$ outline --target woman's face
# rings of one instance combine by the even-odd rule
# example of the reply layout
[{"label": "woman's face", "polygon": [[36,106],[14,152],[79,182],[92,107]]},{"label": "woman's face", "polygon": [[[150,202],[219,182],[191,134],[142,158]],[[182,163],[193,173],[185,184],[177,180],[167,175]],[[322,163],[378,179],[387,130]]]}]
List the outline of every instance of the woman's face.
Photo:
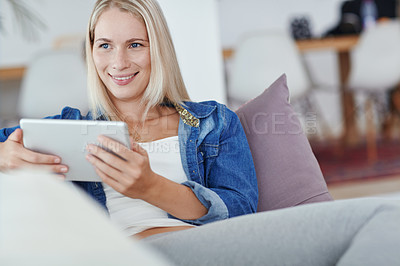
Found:
[{"label": "woman's face", "polygon": [[110,97],[114,103],[135,101],[140,100],[148,84],[151,70],[150,51],[149,42],[146,28],[143,22],[139,20],[130,13],[121,11],[117,8],[111,8],[100,15],[94,33],[93,56],[94,61],[98,74],[110,93]]}]

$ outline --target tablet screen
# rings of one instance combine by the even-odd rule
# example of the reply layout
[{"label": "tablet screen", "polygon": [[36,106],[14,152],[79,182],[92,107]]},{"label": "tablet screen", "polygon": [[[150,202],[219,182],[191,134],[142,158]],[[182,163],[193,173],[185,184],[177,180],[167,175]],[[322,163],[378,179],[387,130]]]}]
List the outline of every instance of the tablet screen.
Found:
[{"label": "tablet screen", "polygon": [[99,121],[47,119],[21,119],[20,124],[23,131],[23,138],[24,146],[31,150],[42,153],[56,155],[62,158],[62,163],[69,167],[69,172],[65,174],[66,180],[81,181],[94,181],[101,182],[101,178],[96,173],[93,166],[85,159],[87,154],[86,147],[89,144],[98,144],[97,138],[100,134],[111,138],[121,143],[130,148],[129,133],[126,123],[118,121]]}]

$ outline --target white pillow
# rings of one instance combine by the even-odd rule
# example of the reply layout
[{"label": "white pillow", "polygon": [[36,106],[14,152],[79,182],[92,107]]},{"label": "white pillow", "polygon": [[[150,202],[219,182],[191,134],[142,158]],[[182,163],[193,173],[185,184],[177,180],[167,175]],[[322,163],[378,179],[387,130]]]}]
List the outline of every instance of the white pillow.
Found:
[{"label": "white pillow", "polygon": [[129,239],[122,235],[109,221],[104,211],[85,194],[73,188],[71,184],[57,179],[54,175],[30,171],[30,172],[18,172],[11,174],[0,174],[0,265],[59,265],[171,265],[157,253],[133,239]]}]

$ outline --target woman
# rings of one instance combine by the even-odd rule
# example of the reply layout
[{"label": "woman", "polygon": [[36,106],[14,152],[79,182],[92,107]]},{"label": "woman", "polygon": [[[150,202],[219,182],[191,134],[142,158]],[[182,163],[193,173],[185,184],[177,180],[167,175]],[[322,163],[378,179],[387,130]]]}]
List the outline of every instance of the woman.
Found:
[{"label": "woman", "polygon": [[[89,22],[86,43],[88,74],[88,84],[93,110],[85,117],[77,109],[65,108],[60,115],[52,118],[73,119],[101,119],[126,121],[132,137],[132,150],[121,147],[113,140],[101,136],[100,144],[112,148],[124,160],[92,145],[87,146],[90,154],[87,158],[94,166],[103,183],[96,184],[84,182],[76,182],[109,210],[110,215],[127,235],[134,235],[139,238],[157,233],[187,229],[195,226],[244,214],[255,212],[257,208],[257,183],[253,164],[246,138],[236,115],[224,106],[215,102],[194,103],[190,101],[183,82],[167,25],[158,4],[153,1],[97,1]],[[6,154],[0,164],[2,169],[15,168],[37,163],[59,174],[68,170],[68,166],[57,163],[60,158],[34,153],[23,148],[20,128],[9,136],[0,149]],[[4,129],[1,141],[5,140],[14,129]],[[160,146],[167,147],[167,151],[156,152]],[[150,167],[149,158],[153,159]]]},{"label": "woman", "polygon": [[[89,89],[93,105],[91,114],[83,117],[78,110],[67,108],[54,118],[71,119],[97,119],[120,120],[128,123],[132,137],[132,150],[120,147],[110,139],[100,137],[100,143],[113,149],[123,160],[95,146],[88,146],[90,154],[87,158],[93,165],[104,182],[100,183],[82,182],[78,184],[108,209],[111,219],[128,235],[133,235],[162,252],[178,265],[334,265],[395,265],[399,263],[398,246],[400,239],[400,208],[399,203],[379,200],[358,200],[316,204],[277,211],[246,215],[256,211],[257,187],[253,164],[246,139],[237,117],[224,106],[213,102],[194,103],[190,102],[182,81],[168,29],[161,11],[155,0],[98,0],[96,4],[89,23],[86,47]],[[40,165],[58,173],[68,170],[57,157],[34,153],[23,148],[21,129],[2,129],[0,139],[0,165],[2,170],[32,165]]]}]

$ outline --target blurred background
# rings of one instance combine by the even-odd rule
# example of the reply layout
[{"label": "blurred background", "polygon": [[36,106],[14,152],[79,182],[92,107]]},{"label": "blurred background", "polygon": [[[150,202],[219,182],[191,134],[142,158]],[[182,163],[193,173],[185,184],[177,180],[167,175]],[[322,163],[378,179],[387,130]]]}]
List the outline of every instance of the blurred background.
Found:
[{"label": "blurred background", "polygon": [[[301,122],[321,167],[330,190],[335,198],[341,198],[376,195],[399,195],[400,187],[400,26],[398,19],[400,6],[397,0],[246,0],[159,0],[168,21],[182,71],[190,95],[194,101],[213,99],[226,104],[234,110],[244,103],[260,94],[283,73],[287,74],[292,104]],[[87,22],[95,0],[0,0],[0,127],[16,125],[21,117],[39,117],[58,113],[64,105],[87,109],[85,89],[85,71],[82,53]]]}]

